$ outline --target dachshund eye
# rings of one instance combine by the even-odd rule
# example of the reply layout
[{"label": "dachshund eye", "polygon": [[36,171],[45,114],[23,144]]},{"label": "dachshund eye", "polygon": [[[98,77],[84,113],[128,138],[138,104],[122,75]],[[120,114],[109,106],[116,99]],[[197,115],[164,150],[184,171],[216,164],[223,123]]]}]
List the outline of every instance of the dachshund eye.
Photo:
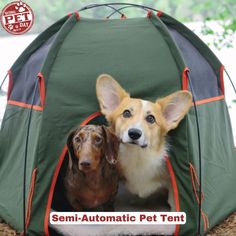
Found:
[{"label": "dachshund eye", "polygon": [[96,146],[97,145],[100,145],[102,142],[102,138],[98,136],[96,136],[94,141],[95,141]]},{"label": "dachshund eye", "polygon": [[82,142],[81,141],[81,138],[77,136],[77,138],[76,136],[74,140],[78,143]]},{"label": "dachshund eye", "polygon": [[151,124],[155,123],[155,121],[156,121],[154,116],[153,115],[149,115],[146,117],[146,121]]},{"label": "dachshund eye", "polygon": [[124,110],[123,115],[124,118],[130,118],[132,115],[130,111],[128,110]]}]

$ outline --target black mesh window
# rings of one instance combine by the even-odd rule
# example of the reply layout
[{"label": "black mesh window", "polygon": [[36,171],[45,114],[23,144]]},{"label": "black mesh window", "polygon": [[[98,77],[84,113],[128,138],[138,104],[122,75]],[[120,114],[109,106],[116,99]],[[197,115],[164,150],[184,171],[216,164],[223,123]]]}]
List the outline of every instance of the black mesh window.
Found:
[{"label": "black mesh window", "polygon": [[208,62],[190,42],[178,32],[174,29],[168,26],[170,32],[181,52],[183,57],[186,64],[190,70],[190,74],[192,83],[196,98],[196,100],[200,100],[208,98],[222,95],[219,86],[219,82],[216,75]]},{"label": "black mesh window", "polygon": [[[52,36],[45,42],[45,43],[30,56],[28,60],[22,68],[19,73],[20,74],[14,74],[13,77],[13,89],[11,93],[10,100],[13,100],[19,102],[30,104],[32,101],[33,94],[35,83],[37,78],[37,74],[39,73],[43,63],[51,46],[52,45],[55,38],[56,34]],[[39,89],[37,89],[34,105],[40,105],[40,102]]]}]

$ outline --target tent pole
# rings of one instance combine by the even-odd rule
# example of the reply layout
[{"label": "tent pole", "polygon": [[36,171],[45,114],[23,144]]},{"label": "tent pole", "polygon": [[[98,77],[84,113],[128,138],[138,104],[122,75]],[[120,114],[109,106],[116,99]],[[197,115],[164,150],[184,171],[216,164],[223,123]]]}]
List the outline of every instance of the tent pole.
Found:
[{"label": "tent pole", "polygon": [[189,71],[187,71],[189,83],[189,86],[192,93],[194,108],[196,120],[197,130],[198,143],[199,157],[199,191],[198,196],[199,200],[198,211],[198,224],[197,235],[201,236],[201,216],[202,198],[202,169],[201,171],[202,165],[202,157],[201,144],[201,140],[200,129],[198,112],[196,104],[195,95],[193,88]]},{"label": "tent pole", "polygon": [[229,74],[225,68],[224,70],[225,72],[234,90],[234,91],[236,95],[236,89],[234,84]]},{"label": "tent pole", "polygon": [[5,82],[8,75],[8,73],[7,73],[4,78],[0,86],[0,90],[1,90],[3,85]]},{"label": "tent pole", "polygon": [[123,7],[121,8],[117,8],[119,9],[114,8],[114,11],[109,14],[111,15],[109,15],[105,18],[109,18],[116,13],[119,13],[121,16],[124,15],[121,11],[123,9],[128,7]]},{"label": "tent pole", "polygon": [[[123,14],[121,11],[125,9],[133,7],[134,6],[127,5],[129,6],[126,6],[118,8],[112,12],[109,16],[106,17],[109,18],[113,15],[118,12],[119,14]],[[147,11],[149,10],[143,7],[141,7],[139,8],[145,11]]]},{"label": "tent pole", "polygon": [[26,170],[27,165],[28,149],[29,137],[30,127],[32,115],[33,106],[35,98],[36,92],[38,85],[38,79],[37,79],[34,87],[33,94],[33,98],[32,98],[30,110],[28,116],[28,120],[26,134],[25,150],[24,153],[24,162],[23,179],[23,225],[23,236],[26,236],[26,202],[25,204],[26,196],[26,179],[27,175]]},{"label": "tent pole", "polygon": [[[82,11],[98,7],[110,7],[111,9],[111,6],[127,6],[140,8],[148,10],[151,10],[156,12],[159,11],[153,8],[142,5],[129,3],[109,3],[105,4],[94,4],[88,5],[84,7],[83,7],[77,11]],[[119,8],[118,10],[120,10]]]}]

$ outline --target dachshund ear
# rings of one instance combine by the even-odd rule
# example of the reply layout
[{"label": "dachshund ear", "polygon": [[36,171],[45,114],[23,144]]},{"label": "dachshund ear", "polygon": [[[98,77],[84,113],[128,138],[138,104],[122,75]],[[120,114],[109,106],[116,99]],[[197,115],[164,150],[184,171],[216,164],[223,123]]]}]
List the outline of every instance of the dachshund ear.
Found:
[{"label": "dachshund ear", "polygon": [[77,159],[76,158],[75,153],[74,155],[73,141],[72,141],[75,134],[77,130],[76,128],[75,130],[71,131],[71,132],[68,137],[67,140],[68,155],[69,157],[69,169],[72,169],[73,164],[73,160]]},{"label": "dachshund ear", "polygon": [[119,146],[120,142],[116,135],[109,130],[106,126],[102,126],[102,128],[104,135],[104,142],[105,140],[104,148],[105,156],[109,164],[115,165],[117,163],[118,159],[118,154]]}]

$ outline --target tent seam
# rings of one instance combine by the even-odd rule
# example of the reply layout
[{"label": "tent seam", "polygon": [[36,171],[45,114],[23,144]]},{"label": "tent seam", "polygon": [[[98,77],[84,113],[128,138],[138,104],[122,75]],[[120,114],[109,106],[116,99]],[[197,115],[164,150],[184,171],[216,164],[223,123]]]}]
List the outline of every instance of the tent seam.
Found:
[{"label": "tent seam", "polygon": [[[182,75],[184,68],[188,67],[187,66],[184,60],[178,47],[174,41],[166,26],[163,22],[161,18],[152,13],[151,15],[150,13],[150,20],[156,29],[157,29],[157,26],[159,26],[160,31],[159,32],[161,33],[162,37],[168,37],[168,40],[162,39],[165,41],[170,53],[172,56],[174,60],[179,73],[180,85],[180,89],[182,89]],[[153,20],[155,20],[158,24],[159,25],[155,24],[155,23]],[[174,50],[176,52],[173,52],[173,48]]]}]

